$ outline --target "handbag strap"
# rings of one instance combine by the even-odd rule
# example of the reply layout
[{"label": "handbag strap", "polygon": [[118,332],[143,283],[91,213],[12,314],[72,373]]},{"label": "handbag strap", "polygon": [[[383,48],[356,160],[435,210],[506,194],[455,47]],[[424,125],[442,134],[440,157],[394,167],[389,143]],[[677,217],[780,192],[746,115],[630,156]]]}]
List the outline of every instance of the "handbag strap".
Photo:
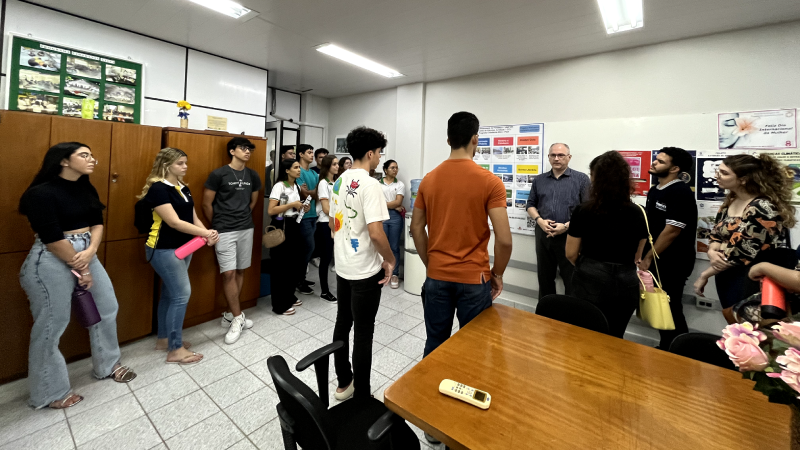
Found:
[{"label": "handbag strap", "polygon": [[659,268],[658,270],[657,260],[659,257],[656,251],[652,236],[650,232],[648,218],[645,210],[640,204],[636,204],[642,212],[644,217],[648,234],[648,238],[654,258],[652,259],[655,265],[657,277],[658,278],[654,277],[654,278],[658,284],[659,288],[661,288],[660,275]]}]

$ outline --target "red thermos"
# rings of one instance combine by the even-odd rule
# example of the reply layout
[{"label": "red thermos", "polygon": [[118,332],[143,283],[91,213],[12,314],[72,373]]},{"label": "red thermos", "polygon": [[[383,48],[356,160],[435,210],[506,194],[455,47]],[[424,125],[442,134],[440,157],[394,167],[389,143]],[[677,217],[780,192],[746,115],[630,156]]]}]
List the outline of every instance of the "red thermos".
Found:
[{"label": "red thermos", "polygon": [[761,317],[765,319],[784,319],[786,316],[786,303],[784,290],[776,283],[770,279],[765,277],[762,281],[761,290]]},{"label": "red thermos", "polygon": [[182,260],[193,253],[197,250],[204,246],[208,242],[204,237],[197,236],[179,248],[175,250],[175,254],[178,259]]}]

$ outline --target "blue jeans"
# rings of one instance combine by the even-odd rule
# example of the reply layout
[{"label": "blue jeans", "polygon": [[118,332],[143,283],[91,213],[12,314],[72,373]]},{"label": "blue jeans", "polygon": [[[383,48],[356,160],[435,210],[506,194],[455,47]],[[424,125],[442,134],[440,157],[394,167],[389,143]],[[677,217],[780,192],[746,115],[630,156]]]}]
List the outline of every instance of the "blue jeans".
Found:
[{"label": "blue jeans", "polygon": [[383,222],[383,228],[389,242],[391,250],[394,255],[396,262],[393,272],[395,276],[399,275],[400,259],[400,254],[399,247],[401,238],[403,234],[403,217],[397,210],[389,210],[390,219]]},{"label": "blue jeans", "polygon": [[301,253],[303,257],[302,275],[300,279],[305,281],[305,273],[307,266],[311,259],[315,246],[315,236],[318,217],[304,217],[300,223],[300,239],[302,244]]},{"label": "blue jeans", "polygon": [[482,312],[492,306],[491,285],[488,281],[481,284],[470,284],[442,281],[427,277],[424,284],[422,296],[427,337],[423,356],[427,356],[451,336],[454,312],[459,321],[459,327],[463,327]]},{"label": "blue jeans", "polygon": [[189,299],[191,295],[191,286],[188,274],[188,270],[192,255],[182,260],[178,259],[175,255],[175,249],[154,249],[145,245],[146,257],[162,281],[161,295],[157,311],[158,325],[158,339],[168,338],[168,351],[173,351],[179,349],[183,346],[182,337],[182,331],[184,319]]},{"label": "blue jeans", "polygon": [[[42,408],[57,400],[63,399],[70,391],[70,384],[65,360],[58,347],[60,339],[70,321],[72,293],[77,283],[67,264],[49,251],[37,237],[20,271],[20,282],[28,297],[34,321],[30,339],[28,377],[31,395],[29,404],[36,408]],[[120,359],[120,351],[118,343],[116,318],[118,310],[118,303],[110,280],[103,266],[95,255],[89,264],[89,270],[92,274],[93,282],[91,291],[102,321],[88,329],[95,377],[100,378],[108,377]],[[77,253],[89,248],[91,236],[89,232],[65,236]]]}]

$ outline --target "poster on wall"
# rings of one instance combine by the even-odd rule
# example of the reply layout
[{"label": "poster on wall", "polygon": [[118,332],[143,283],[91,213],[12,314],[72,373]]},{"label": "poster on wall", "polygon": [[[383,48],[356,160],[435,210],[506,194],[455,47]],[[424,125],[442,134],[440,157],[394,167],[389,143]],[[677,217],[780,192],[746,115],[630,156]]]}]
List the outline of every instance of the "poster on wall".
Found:
[{"label": "poster on wall", "polygon": [[488,169],[503,182],[506,189],[507,209],[512,232],[520,234],[534,235],[535,226],[526,213],[525,207],[533,179],[542,172],[543,164],[542,154],[544,127],[543,123],[532,123],[528,124],[485,126],[480,127],[477,151],[473,159],[477,164]]},{"label": "poster on wall", "polygon": [[17,110],[98,120],[107,120],[131,123],[142,123],[143,64],[137,62],[69,47],[58,43],[36,40],[17,35],[11,34],[10,49],[8,63],[9,68],[5,107],[10,110]]},{"label": "poster on wall", "polygon": [[697,155],[696,164],[696,199],[699,201],[720,201],[724,200],[726,194],[724,189],[720,188],[716,180],[716,173],[723,160],[728,156],[734,153],[723,151],[699,151]]},{"label": "poster on wall", "polygon": [[716,222],[715,218],[721,206],[722,202],[708,201],[697,201],[698,217],[696,243],[696,258],[709,260],[707,253],[709,245],[709,236]]},{"label": "poster on wall", "polygon": [[[691,189],[694,193],[696,190],[696,185],[695,181],[696,177],[697,157],[697,151],[693,150],[686,150],[691,156],[693,161],[692,168],[689,172],[685,171],[680,174],[679,178],[690,186]],[[651,167],[653,162],[657,157],[660,152],[660,150],[652,150]],[[651,186],[658,183],[658,177],[651,174]]]},{"label": "poster on wall", "polygon": [[774,149],[797,148],[797,126],[796,109],[780,109],[778,110],[750,111],[718,114],[718,149]]},{"label": "poster on wall", "polygon": [[652,151],[618,151],[629,165],[631,169],[631,177],[634,183],[634,195],[642,196],[646,196],[651,186],[649,172],[652,159]]}]

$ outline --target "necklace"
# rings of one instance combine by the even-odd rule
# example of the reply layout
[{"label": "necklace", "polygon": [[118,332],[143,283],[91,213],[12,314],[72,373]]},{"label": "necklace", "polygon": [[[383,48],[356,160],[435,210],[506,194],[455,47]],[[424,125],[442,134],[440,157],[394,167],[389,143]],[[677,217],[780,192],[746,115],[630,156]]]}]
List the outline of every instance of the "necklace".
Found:
[{"label": "necklace", "polygon": [[234,175],[234,176],[238,183],[240,190],[242,187],[242,185],[246,177],[246,171],[243,170],[243,177],[240,181],[238,178],[236,174],[236,171],[229,165]]}]

